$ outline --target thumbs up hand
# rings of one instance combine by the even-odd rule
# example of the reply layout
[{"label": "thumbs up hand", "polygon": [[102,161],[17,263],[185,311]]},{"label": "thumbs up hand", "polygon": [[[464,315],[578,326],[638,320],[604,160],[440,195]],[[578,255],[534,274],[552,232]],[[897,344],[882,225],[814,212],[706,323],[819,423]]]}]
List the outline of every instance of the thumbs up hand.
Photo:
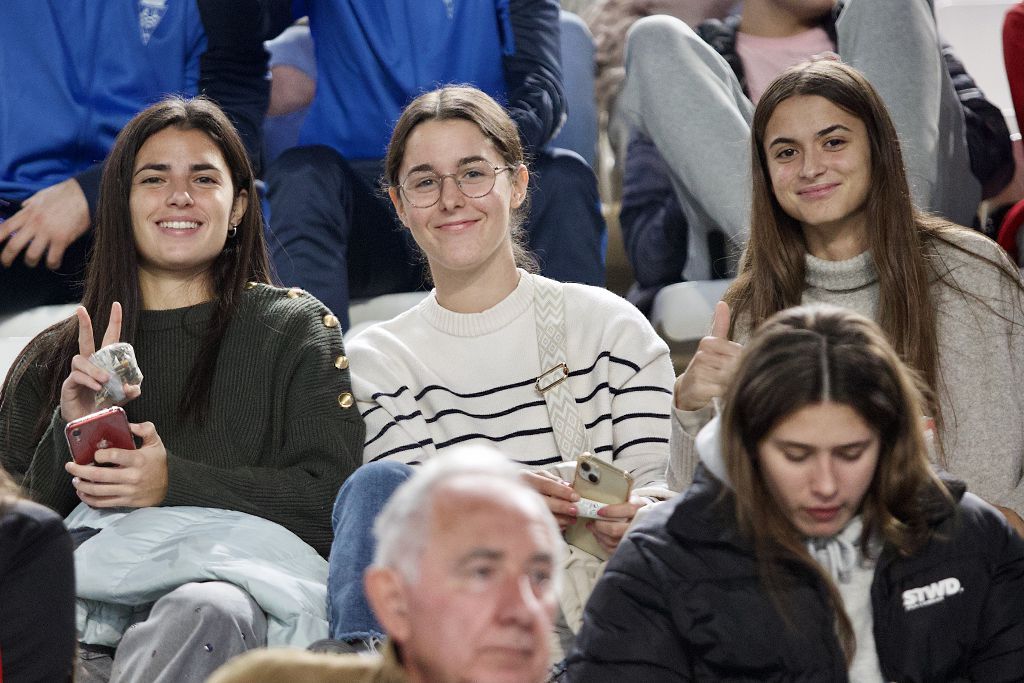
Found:
[{"label": "thumbs up hand", "polygon": [[723,395],[734,373],[743,346],[728,339],[728,334],[730,323],[730,310],[728,304],[720,300],[716,305],[710,334],[701,340],[695,353],[685,371],[677,378],[674,388],[674,404],[679,410],[693,411],[704,407],[713,399]]},{"label": "thumbs up hand", "polygon": [[728,339],[731,314],[728,304],[724,301],[720,301],[716,304],[713,317],[711,331],[709,336],[722,339]]}]

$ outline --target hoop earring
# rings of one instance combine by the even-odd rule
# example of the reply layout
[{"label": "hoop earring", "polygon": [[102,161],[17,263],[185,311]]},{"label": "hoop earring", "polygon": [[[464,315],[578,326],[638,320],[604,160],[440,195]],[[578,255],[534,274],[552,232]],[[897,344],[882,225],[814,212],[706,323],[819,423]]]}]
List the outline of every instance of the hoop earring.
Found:
[{"label": "hoop earring", "polygon": [[236,224],[232,224],[227,232],[227,236],[230,240],[235,237],[238,231]]}]

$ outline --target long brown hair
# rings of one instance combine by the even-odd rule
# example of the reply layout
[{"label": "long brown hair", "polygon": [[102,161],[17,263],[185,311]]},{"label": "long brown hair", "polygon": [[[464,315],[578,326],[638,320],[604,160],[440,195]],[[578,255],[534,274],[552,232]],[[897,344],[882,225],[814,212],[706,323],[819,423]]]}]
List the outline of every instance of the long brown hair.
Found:
[{"label": "long brown hair", "polygon": [[[961,247],[956,236],[968,230],[919,211],[913,206],[896,129],[882,100],[864,76],[854,68],[830,59],[799,64],[785,71],[770,84],[759,101],[754,114],[751,139],[753,185],[750,236],[739,265],[739,275],[724,297],[733,312],[730,336],[735,334],[735,322],[741,319],[751,331],[776,312],[800,304],[805,285],[805,259],[807,250],[800,224],[781,207],[773,192],[765,148],[766,129],[778,105],[795,96],[819,95],[864,122],[870,147],[871,179],[865,205],[867,231],[866,240],[879,280],[878,322],[903,360],[919,373],[935,393],[940,391],[935,305],[929,283],[934,278],[991,308],[990,304],[963,290],[946,276],[946,270],[928,262],[937,258],[933,243],[941,242],[992,265],[1020,286],[1018,275],[1005,263],[990,260]],[[941,424],[938,400],[929,400],[928,412]]]},{"label": "long brown hair", "polygon": [[[230,173],[235,198],[244,190],[247,194],[246,207],[234,237],[230,239],[209,269],[216,305],[188,380],[194,390],[183,393],[178,409],[180,417],[196,418],[207,403],[220,344],[246,281],[271,282],[269,259],[263,231],[263,220],[253,170],[238,132],[217,105],[203,97],[188,99],[173,95],[147,108],[130,120],[117,137],[103,169],[93,243],[86,268],[82,305],[90,312],[95,339],[101,339],[108,322],[112,302],[119,301],[123,308],[122,340],[132,344],[136,336],[142,301],[131,213],[129,204],[136,157],[143,144],[153,135],[167,128],[202,131],[220,148]],[[47,367],[48,407],[58,405],[61,386],[70,371],[71,360],[78,352],[78,323],[74,316],[43,331],[28,346],[31,355],[22,358],[13,366],[0,393],[0,405],[32,362]],[[50,419],[50,410],[40,415],[36,437],[40,437]]]},{"label": "long brown hair", "polygon": [[775,589],[780,585],[779,563],[788,560],[796,561],[821,578],[828,590],[830,606],[836,614],[840,641],[850,661],[856,646],[853,631],[837,588],[809,554],[801,536],[767,487],[757,454],[764,439],[778,423],[805,406],[827,402],[850,406],[879,436],[878,464],[861,506],[863,529],[860,549],[868,556],[870,538],[879,536],[902,555],[911,555],[927,542],[931,534],[928,519],[936,501],[953,502],[931,469],[924,437],[922,411],[927,390],[914,371],[905,366],[876,324],[855,312],[831,306],[806,306],[783,311],[770,318],[747,344],[725,398],[721,432],[722,451],[733,492],[733,504],[741,533],[753,540],[763,584],[786,616]]},{"label": "long brown hair", "polygon": [[[404,159],[408,138],[416,127],[428,121],[464,120],[473,123],[494,146],[505,163],[515,169],[527,162],[516,124],[499,103],[479,89],[466,85],[449,85],[420,95],[407,105],[396,124],[389,142],[384,162],[384,180],[388,188],[400,187],[399,170]],[[510,221],[512,249],[516,265],[530,272],[537,272],[539,268],[535,258],[525,245],[525,222],[529,209],[529,194],[519,206],[512,210]]]}]

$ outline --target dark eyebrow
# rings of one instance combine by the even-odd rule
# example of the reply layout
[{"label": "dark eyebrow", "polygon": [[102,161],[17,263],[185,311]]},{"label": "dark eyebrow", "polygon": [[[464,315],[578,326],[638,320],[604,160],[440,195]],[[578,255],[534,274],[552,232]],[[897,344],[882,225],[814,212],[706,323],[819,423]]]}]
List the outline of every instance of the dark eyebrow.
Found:
[{"label": "dark eyebrow", "polygon": [[143,171],[150,170],[161,172],[169,171],[170,168],[168,164],[164,164],[150,163],[152,164],[147,164],[141,167],[136,171],[134,176]]},{"label": "dark eyebrow", "polygon": [[[480,162],[491,163],[488,159],[479,155],[474,155],[461,158],[457,161],[457,166],[460,167],[470,164]],[[424,172],[428,171],[436,174],[437,172],[431,164],[424,163],[411,168],[407,172],[407,176],[417,172]]]},{"label": "dark eyebrow", "polygon": [[818,131],[815,137],[818,138],[824,137],[838,130],[841,130],[847,132],[851,132],[849,128],[841,124],[835,124]]},{"label": "dark eyebrow", "polygon": [[426,171],[435,172],[433,167],[431,164],[423,163],[411,168],[407,172],[407,176],[413,173],[417,172]]},{"label": "dark eyebrow", "polygon": [[806,450],[814,450],[814,447],[808,444],[775,438],[772,440],[775,445],[780,448],[786,449],[788,448]]},{"label": "dark eyebrow", "polygon": [[845,444],[841,444],[834,447],[833,446],[833,450],[841,450],[857,448],[865,448],[870,445],[872,439],[870,438],[860,441],[850,442]]},{"label": "dark eyebrow", "polygon": [[[789,448],[803,450],[816,450],[815,447],[809,444],[778,439],[773,439],[773,443],[778,447],[783,448]],[[834,446],[829,450],[841,450],[868,446],[872,440],[870,438],[864,440],[851,442]]]},{"label": "dark eyebrow", "polygon": [[[849,128],[841,124],[834,124],[819,131],[815,134],[815,138],[819,138],[824,137],[838,130],[842,130],[847,132],[851,132]],[[796,144],[795,140],[791,138],[781,137],[777,137],[770,142],[768,146],[771,147],[780,144]]]},{"label": "dark eyebrow", "polygon": [[[144,165],[137,170],[133,176],[146,170],[151,170],[159,172],[168,172],[170,169],[170,165],[165,163],[153,163]],[[221,172],[217,165],[206,163],[198,163],[190,165],[190,172],[213,171]]]},{"label": "dark eyebrow", "polygon": [[190,172],[211,171],[215,171],[220,172],[221,169],[216,166],[217,165],[206,163],[199,163],[190,165]]}]

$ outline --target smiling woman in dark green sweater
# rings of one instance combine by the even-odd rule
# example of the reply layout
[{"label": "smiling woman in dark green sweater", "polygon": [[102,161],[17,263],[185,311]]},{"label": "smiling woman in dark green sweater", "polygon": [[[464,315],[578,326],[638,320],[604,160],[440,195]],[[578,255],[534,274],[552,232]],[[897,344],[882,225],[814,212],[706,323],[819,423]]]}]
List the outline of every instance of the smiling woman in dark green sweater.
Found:
[{"label": "smiling woman in dark green sweater", "polygon": [[[237,510],[284,525],[323,555],[331,544],[330,505],[340,484],[360,463],[365,426],[353,403],[339,322],[323,304],[301,290],[270,287],[267,253],[253,174],[238,135],[222,112],[209,101],[170,98],[140,113],[122,131],[105,165],[93,251],[86,273],[85,294],[75,317],[54,325],[32,341],[12,368],[0,394],[0,461],[37,500],[66,515],[81,501],[97,509],[188,505]],[[158,600],[148,621],[128,630],[118,649],[113,669],[130,671],[134,681],[159,673],[174,680],[205,677],[213,657],[149,662],[150,652],[173,654],[189,647],[188,636],[214,643],[218,661],[264,640],[266,623],[251,597],[230,584],[204,583],[199,602],[214,609],[236,609],[229,618],[248,622],[253,634],[234,646],[198,623],[179,627],[181,642],[154,644],[162,603],[181,588]],[[72,463],[63,431],[66,424],[95,410],[94,397],[108,374],[88,360],[95,348],[120,340],[131,343],[145,378],[141,387],[128,387],[125,409],[139,448],[98,450],[95,465]]]},{"label": "smiling woman in dark green sweater", "polygon": [[[339,327],[325,327],[323,319],[331,313],[314,297],[260,284],[242,292],[222,340],[209,391],[209,405],[195,421],[177,414],[182,397],[195,391],[189,374],[201,352],[202,335],[217,307],[213,301],[169,310],[141,310],[132,346],[145,376],[141,396],[124,406],[130,423],[152,423],[166,452],[166,492],[157,505],[195,505],[238,510],[273,520],[297,534],[321,553],[327,553],[331,542],[330,505],[343,479],[359,464],[363,426],[357,411],[339,406],[339,397],[350,391],[349,373],[334,366],[344,354]],[[27,366],[16,387],[9,387],[10,401],[5,400],[0,428],[11,432],[2,451],[4,466],[21,473],[34,498],[66,516],[80,501],[65,465],[70,459],[61,412],[45,402],[48,353],[61,332],[53,330],[40,336],[26,351],[19,363]],[[35,418],[43,412],[50,417],[41,438],[33,438]],[[34,363],[27,360],[39,351],[43,357]],[[97,496],[96,507],[108,506]]]},{"label": "smiling woman in dark green sweater", "polygon": [[[0,461],[41,502],[67,515],[80,499],[97,508],[193,505],[239,510],[279,522],[324,553],[331,543],[330,506],[339,484],[360,463],[363,423],[347,398],[350,382],[338,322],[324,305],[303,291],[270,288],[262,221],[250,166],[233,128],[211,102],[168,100],[139,115],[121,134],[109,158],[102,186],[95,245],[87,273],[85,293],[78,316],[51,327],[31,342],[8,376],[0,406]],[[65,423],[95,410],[93,399],[106,374],[87,360],[103,330],[102,346],[119,339],[132,343],[145,378],[140,395],[124,407],[142,446],[136,451],[100,451],[97,462],[115,462],[117,469],[74,464],[63,434]]]}]

